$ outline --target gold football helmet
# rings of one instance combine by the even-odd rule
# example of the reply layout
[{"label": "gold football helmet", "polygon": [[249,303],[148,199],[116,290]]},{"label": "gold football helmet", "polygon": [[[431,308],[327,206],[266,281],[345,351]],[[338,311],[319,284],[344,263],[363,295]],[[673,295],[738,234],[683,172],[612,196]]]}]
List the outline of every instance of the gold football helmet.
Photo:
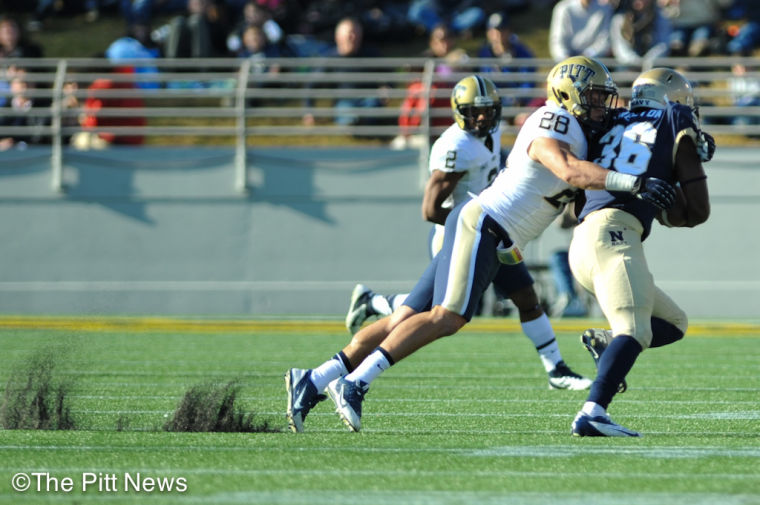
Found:
[{"label": "gold football helmet", "polygon": [[605,65],[597,60],[584,56],[573,56],[558,63],[549,73],[547,79],[547,96],[548,100],[567,110],[577,118],[581,125],[596,128],[605,126],[608,122],[612,111],[617,105],[617,89],[609,71]]},{"label": "gold football helmet", "polygon": [[451,95],[451,106],[456,123],[460,128],[477,136],[484,137],[496,131],[501,120],[501,113],[502,105],[497,87],[490,79],[477,75],[471,75],[462,79],[455,85]]},{"label": "gold football helmet", "polygon": [[681,73],[669,68],[654,68],[639,75],[632,84],[632,98],[630,104],[630,109],[644,108],[665,109],[669,102],[675,102],[686,105],[695,110],[695,103],[692,85]]}]

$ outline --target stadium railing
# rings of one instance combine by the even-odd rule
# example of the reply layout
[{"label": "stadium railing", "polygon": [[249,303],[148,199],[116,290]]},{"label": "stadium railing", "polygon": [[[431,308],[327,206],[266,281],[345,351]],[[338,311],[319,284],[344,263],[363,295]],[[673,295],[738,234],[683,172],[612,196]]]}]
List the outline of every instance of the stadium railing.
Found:
[{"label": "stadium railing", "polygon": [[[430,125],[452,117],[447,101],[452,84],[466,75],[489,68],[488,76],[499,86],[504,102],[504,134],[515,135],[519,128],[513,118],[533,110],[528,102],[545,97],[545,75],[554,63],[547,59],[468,59],[452,68],[450,62],[420,58],[279,58],[263,60],[239,59],[178,60],[166,59],[111,61],[100,59],[30,59],[4,60],[0,84],[0,99],[10,102],[13,93],[9,85],[15,67],[25,69],[26,93],[36,105],[19,113],[8,106],[0,107],[0,138],[11,136],[35,136],[51,147],[52,187],[61,190],[63,160],[68,140],[82,133],[111,135],[116,145],[120,138],[140,136],[152,145],[225,144],[235,149],[236,187],[245,190],[247,149],[252,145],[338,145],[342,142],[388,142],[399,135],[417,139],[423,171],[431,140],[446,127]],[[654,65],[680,68],[696,85],[702,120],[714,135],[760,136],[760,59],[735,57],[708,57],[704,58],[669,58],[656,61]],[[420,108],[418,125],[400,127],[398,117],[410,83],[421,83],[419,96],[424,104],[435,98],[446,106]],[[623,99],[630,97],[630,84],[642,69],[617,67],[613,60],[604,60],[612,71]],[[335,100],[347,98],[380,100],[371,107],[335,107]],[[108,126],[84,126],[79,119],[90,114]],[[346,114],[357,117],[356,123],[346,127],[335,121]],[[9,118],[35,118],[26,125],[8,125]],[[87,100],[101,100],[97,112],[84,106]],[[109,80],[108,85],[93,89],[89,86],[97,80]],[[129,118],[144,118],[144,125],[118,125],[133,123]],[[448,70],[440,73],[443,64]]]}]

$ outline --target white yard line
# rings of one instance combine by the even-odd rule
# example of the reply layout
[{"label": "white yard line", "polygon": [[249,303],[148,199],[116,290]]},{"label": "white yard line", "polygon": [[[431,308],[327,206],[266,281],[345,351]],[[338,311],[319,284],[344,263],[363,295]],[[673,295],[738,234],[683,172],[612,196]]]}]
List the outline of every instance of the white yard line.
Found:
[{"label": "white yard line", "polygon": [[448,448],[387,448],[346,446],[336,447],[273,447],[236,446],[172,445],[160,446],[124,445],[68,446],[63,445],[41,446],[1,445],[0,450],[37,450],[41,451],[60,450],[89,451],[125,451],[136,452],[141,451],[152,452],[159,451],[241,452],[293,452],[301,454],[307,452],[327,452],[381,454],[453,454],[465,457],[483,457],[526,458],[544,457],[553,458],[582,456],[591,453],[601,455],[683,459],[697,459],[707,457],[760,458],[760,448],[740,448],[685,446],[669,446],[651,447],[619,446],[611,447],[579,445],[525,446],[500,446],[478,449]]},{"label": "white yard line", "polygon": [[[310,490],[252,491],[226,492],[204,495],[179,494],[173,495],[163,494],[160,499],[160,503],[194,503],[224,505],[353,505],[357,503],[370,503],[374,505],[456,505],[467,504],[490,505],[545,505],[549,503],[560,503],[567,505],[754,505],[760,503],[757,495],[741,494],[730,495],[714,493],[708,494],[686,493],[648,493],[644,492],[616,493],[567,493],[529,492],[419,491],[415,490],[363,491],[359,493],[308,489]],[[105,503],[112,501],[123,502],[124,496],[96,493],[76,494],[76,502]],[[61,494],[45,496],[46,501],[53,503],[60,502],[70,503],[74,497]],[[34,502],[34,495],[30,495],[27,501],[23,495],[17,495],[18,503]]]}]

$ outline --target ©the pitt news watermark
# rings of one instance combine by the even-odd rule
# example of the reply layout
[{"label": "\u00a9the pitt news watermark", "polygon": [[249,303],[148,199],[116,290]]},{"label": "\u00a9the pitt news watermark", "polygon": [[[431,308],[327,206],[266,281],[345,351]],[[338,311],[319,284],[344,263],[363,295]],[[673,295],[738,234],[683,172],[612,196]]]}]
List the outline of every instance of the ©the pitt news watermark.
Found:
[{"label": "\u00a9the pitt news watermark", "polygon": [[20,472],[13,475],[11,479],[11,485],[13,490],[20,493],[69,493],[75,491],[101,493],[143,493],[152,494],[185,493],[188,489],[188,483],[186,477],[163,476],[153,475],[142,472],[127,472],[117,473],[95,472],[85,472],[75,475],[58,475],[48,472]]}]

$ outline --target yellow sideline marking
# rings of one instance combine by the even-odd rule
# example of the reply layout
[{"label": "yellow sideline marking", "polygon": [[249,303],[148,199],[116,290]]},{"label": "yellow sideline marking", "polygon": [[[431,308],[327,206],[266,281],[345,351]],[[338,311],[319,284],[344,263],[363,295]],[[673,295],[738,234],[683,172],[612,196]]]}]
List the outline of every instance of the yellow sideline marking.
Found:
[{"label": "yellow sideline marking", "polygon": [[[118,317],[54,316],[0,316],[0,329],[22,329],[97,332],[119,331],[124,332],[211,333],[299,333],[338,334],[347,332],[342,321],[319,319],[204,319],[153,317]],[[739,323],[716,321],[694,322],[689,328],[688,335],[697,336],[760,336],[760,323],[749,322]],[[521,332],[520,322],[515,319],[477,318],[465,327],[462,333],[489,332]],[[606,327],[602,320],[575,319],[551,321],[556,332],[580,333],[589,327]]]}]

